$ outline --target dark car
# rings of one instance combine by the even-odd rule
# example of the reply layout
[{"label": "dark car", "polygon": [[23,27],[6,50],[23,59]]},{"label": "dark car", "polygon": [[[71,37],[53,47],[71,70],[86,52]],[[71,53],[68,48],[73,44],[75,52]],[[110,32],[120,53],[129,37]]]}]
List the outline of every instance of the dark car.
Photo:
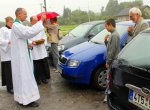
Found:
[{"label": "dark car", "polygon": [[142,32],[126,45],[123,50],[122,50],[118,56],[117,60],[115,60],[112,66],[111,70],[109,74],[109,83],[110,93],[108,96],[108,104],[111,110],[150,110],[150,28]]},{"label": "dark car", "polygon": [[104,29],[104,21],[91,21],[93,22],[88,22],[81,24],[68,33],[68,34],[59,41],[58,48],[59,52],[62,53],[63,51],[76,45],[84,42],[87,41],[96,35],[101,31]]}]

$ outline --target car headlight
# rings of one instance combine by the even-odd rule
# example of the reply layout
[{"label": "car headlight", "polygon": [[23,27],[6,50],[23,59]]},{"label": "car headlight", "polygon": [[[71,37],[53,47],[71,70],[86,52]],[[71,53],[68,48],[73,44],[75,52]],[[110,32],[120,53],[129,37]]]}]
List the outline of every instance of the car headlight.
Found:
[{"label": "car headlight", "polygon": [[80,65],[80,61],[74,60],[69,60],[68,65],[68,66],[75,67],[79,66]]},{"label": "car headlight", "polygon": [[61,51],[65,49],[65,46],[63,45],[58,45],[58,51]]}]

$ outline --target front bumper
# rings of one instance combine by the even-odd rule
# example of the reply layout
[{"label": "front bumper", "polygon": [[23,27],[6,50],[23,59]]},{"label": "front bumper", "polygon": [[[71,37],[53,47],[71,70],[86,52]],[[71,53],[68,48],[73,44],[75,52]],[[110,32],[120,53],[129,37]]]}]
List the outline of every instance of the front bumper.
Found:
[{"label": "front bumper", "polygon": [[128,101],[128,94],[125,94],[127,92],[128,93],[128,90],[124,89],[120,87],[116,87],[118,86],[114,87],[113,88],[110,94],[108,94],[108,106],[113,110],[143,110],[141,109],[136,106],[132,104]]},{"label": "front bumper", "polygon": [[90,74],[87,70],[86,68],[85,70],[84,66],[83,68],[81,63],[80,66],[76,67],[71,67],[64,65],[60,63],[59,64],[59,71],[62,77],[71,82],[76,83],[85,84],[89,84],[90,82]]}]

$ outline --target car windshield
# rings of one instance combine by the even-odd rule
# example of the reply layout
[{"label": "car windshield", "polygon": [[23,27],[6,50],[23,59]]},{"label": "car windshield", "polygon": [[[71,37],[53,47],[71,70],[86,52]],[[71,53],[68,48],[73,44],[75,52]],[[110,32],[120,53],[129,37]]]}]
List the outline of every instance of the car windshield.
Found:
[{"label": "car windshield", "polygon": [[[110,32],[109,32],[105,29],[102,31],[90,40],[91,42],[100,43],[98,44],[103,44],[104,43],[104,39],[106,35],[110,35]],[[116,29],[118,32],[120,36],[121,37],[126,31],[127,33],[127,30],[128,26],[126,25],[118,25],[120,24],[116,25]]]},{"label": "car windshield", "polygon": [[69,32],[68,34],[75,37],[81,37],[85,35],[93,25],[88,24],[90,25],[84,24],[82,24],[78,26]]},{"label": "car windshield", "polygon": [[150,48],[150,34],[146,33],[142,33],[138,35],[136,39],[134,39],[124,48],[120,54],[119,53],[118,59],[124,59],[124,61],[126,61],[128,65],[132,65],[137,66],[144,68],[149,68],[150,70],[150,50],[149,52]]}]

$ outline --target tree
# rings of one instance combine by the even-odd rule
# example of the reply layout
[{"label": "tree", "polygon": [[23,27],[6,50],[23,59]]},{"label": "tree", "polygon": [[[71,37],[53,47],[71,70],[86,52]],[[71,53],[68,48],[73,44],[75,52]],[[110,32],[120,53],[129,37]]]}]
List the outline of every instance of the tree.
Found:
[{"label": "tree", "polygon": [[118,0],[109,0],[109,1],[104,12],[104,8],[102,6],[101,11],[101,18],[110,18],[108,17],[114,18],[117,14],[118,13],[125,8],[137,7],[141,8],[143,5],[143,1],[139,0],[138,0],[131,2],[123,2],[119,4],[118,5]]},{"label": "tree", "polygon": [[63,17],[64,18],[68,18],[70,16],[71,12],[72,11],[68,8],[64,8],[66,7],[64,5]]},{"label": "tree", "polygon": [[118,11],[118,0],[109,0],[109,1],[106,7],[105,14],[105,15],[110,16],[114,16],[117,12],[118,14],[119,9]]}]

